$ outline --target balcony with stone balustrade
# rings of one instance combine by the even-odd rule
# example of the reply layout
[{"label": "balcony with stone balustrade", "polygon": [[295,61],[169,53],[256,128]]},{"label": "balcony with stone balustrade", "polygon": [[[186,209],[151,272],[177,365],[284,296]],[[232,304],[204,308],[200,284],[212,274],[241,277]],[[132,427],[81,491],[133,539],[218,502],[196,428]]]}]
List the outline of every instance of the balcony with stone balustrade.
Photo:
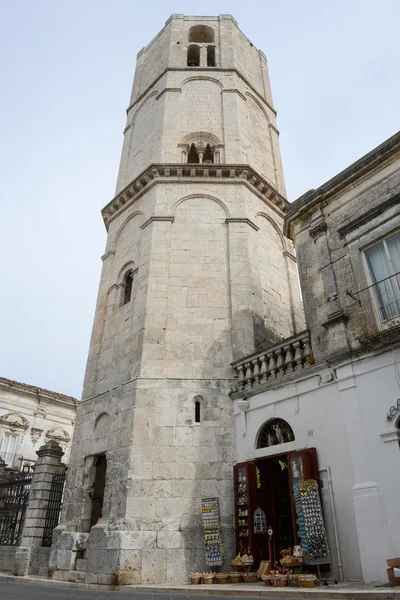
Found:
[{"label": "balcony with stone balustrade", "polygon": [[238,399],[259,393],[263,391],[292,381],[301,376],[307,371],[313,367],[314,363],[311,344],[310,332],[305,330],[270,347],[233,362],[232,366],[237,376],[237,382],[231,393],[232,399]]}]

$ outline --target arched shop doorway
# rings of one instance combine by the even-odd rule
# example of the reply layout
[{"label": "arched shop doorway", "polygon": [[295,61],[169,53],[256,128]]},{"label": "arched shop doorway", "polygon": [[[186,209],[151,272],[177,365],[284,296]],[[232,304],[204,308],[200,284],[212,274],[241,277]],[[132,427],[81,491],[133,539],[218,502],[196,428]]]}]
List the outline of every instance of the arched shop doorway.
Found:
[{"label": "arched shop doorway", "polygon": [[[295,495],[299,482],[306,480],[314,480],[319,488],[318,466],[315,448],[283,453],[285,441],[276,446],[282,451],[270,456],[238,464],[234,466],[236,552],[252,554],[256,562],[270,559],[267,528],[272,528],[272,534],[274,560],[279,560],[281,551],[297,545],[305,545],[300,536],[303,516]],[[309,560],[307,564],[329,564],[329,550],[326,555],[318,559]],[[320,505],[320,498],[317,492],[316,502]],[[259,439],[262,433],[261,429]]]}]

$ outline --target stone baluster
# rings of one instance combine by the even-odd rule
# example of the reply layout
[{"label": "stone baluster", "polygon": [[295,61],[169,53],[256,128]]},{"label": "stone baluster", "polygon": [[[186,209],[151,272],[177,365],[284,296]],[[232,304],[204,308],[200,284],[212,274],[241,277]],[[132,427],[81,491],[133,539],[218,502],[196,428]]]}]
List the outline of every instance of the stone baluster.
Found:
[{"label": "stone baluster", "polygon": [[253,365],[253,375],[254,385],[259,385],[260,381],[260,366],[258,358],[255,359],[251,361]]},{"label": "stone baluster", "polygon": [[237,388],[238,386],[238,391],[243,391],[245,388],[245,378],[244,365],[239,365],[237,368],[239,374],[238,375],[238,383]]},{"label": "stone baluster", "polygon": [[312,352],[310,338],[308,334],[302,338],[303,348],[305,360],[305,362],[304,366],[309,366],[314,363],[313,362]]},{"label": "stone baluster", "polygon": [[284,376],[285,372],[285,360],[283,348],[278,348],[278,349],[274,351],[277,357],[276,370],[277,374],[277,378],[280,378]]},{"label": "stone baluster", "polygon": [[246,373],[245,377],[246,383],[246,389],[249,390],[252,388],[253,376],[252,366],[251,362],[247,362],[246,364],[245,362]]},{"label": "stone baluster", "polygon": [[266,383],[268,380],[268,362],[267,357],[264,353],[260,358],[261,363],[260,376],[261,376],[260,383]]},{"label": "stone baluster", "polygon": [[292,345],[288,344],[283,347],[283,350],[285,354],[285,358],[284,359],[286,366],[286,373],[288,374],[294,372],[294,365],[292,349]]},{"label": "stone baluster", "polygon": [[303,366],[303,359],[301,349],[301,344],[300,340],[296,340],[298,341],[293,342],[294,353],[294,357],[293,362],[295,372],[296,371],[302,370]]},{"label": "stone baluster", "polygon": [[269,362],[268,368],[270,373],[270,379],[275,379],[277,375],[276,366],[276,358],[274,352],[269,352],[271,353],[267,353],[267,358]]}]

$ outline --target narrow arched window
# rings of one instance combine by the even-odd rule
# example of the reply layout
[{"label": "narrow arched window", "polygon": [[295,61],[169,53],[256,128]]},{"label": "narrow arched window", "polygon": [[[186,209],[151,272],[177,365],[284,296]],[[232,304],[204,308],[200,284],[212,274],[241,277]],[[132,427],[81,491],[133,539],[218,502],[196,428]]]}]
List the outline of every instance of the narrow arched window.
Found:
[{"label": "narrow arched window", "polygon": [[196,423],[200,423],[201,419],[201,402],[197,400],[195,402],[195,421]]},{"label": "narrow arched window", "polygon": [[210,146],[210,144],[207,144],[206,149],[204,153],[203,160],[202,162],[206,164],[210,164],[214,163],[214,157],[213,152]]},{"label": "narrow arched window", "polygon": [[190,149],[188,155],[188,163],[199,163],[199,156],[197,152],[196,148],[194,144],[193,143],[190,147]]},{"label": "narrow arched window", "polygon": [[188,45],[187,56],[187,65],[190,67],[196,67],[200,66],[200,47],[196,45],[190,45],[189,47]]},{"label": "narrow arched window", "polygon": [[207,47],[207,66],[211,67],[215,67],[216,66],[215,61],[215,46],[210,45],[208,46]]},{"label": "narrow arched window", "polygon": [[288,423],[284,420],[279,418],[273,418],[265,423],[262,427],[259,434],[257,442],[257,449],[264,448],[280,444],[294,441],[295,437],[292,429]]},{"label": "narrow arched window", "polygon": [[126,304],[130,302],[132,295],[133,278],[134,276],[132,271],[129,271],[126,275],[124,279],[124,289],[123,304]]}]

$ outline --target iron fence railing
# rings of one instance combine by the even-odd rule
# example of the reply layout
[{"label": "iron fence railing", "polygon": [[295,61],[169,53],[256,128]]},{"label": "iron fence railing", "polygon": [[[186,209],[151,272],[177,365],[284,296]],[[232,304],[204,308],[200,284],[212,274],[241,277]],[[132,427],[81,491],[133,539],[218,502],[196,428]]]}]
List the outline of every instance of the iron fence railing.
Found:
[{"label": "iron fence railing", "polygon": [[50,491],[49,500],[46,516],[45,525],[42,542],[42,546],[46,547],[50,547],[52,543],[52,535],[54,528],[58,525],[59,521],[62,504],[66,473],[64,469],[63,471],[57,474],[53,475]]},{"label": "iron fence railing", "polygon": [[373,335],[383,330],[398,326],[400,325],[400,272],[399,272],[356,292],[346,291],[347,295],[357,302],[360,308],[362,319],[360,326],[363,331],[364,336]]},{"label": "iron fence railing", "polygon": [[6,481],[0,482],[0,545],[9,545],[14,546],[20,544],[26,509],[28,504],[29,494],[32,478],[23,476],[23,474],[19,473],[15,475],[10,474],[10,478]]}]

